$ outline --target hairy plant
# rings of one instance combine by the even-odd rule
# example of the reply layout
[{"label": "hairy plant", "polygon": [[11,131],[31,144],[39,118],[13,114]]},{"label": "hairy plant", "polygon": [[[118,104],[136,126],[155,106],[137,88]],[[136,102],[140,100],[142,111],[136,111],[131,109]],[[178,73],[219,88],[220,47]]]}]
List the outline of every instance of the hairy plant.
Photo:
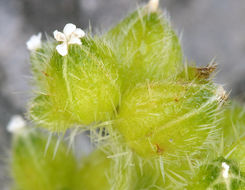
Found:
[{"label": "hairy plant", "polygon": [[[33,124],[46,130],[36,129],[32,132],[26,127],[20,131],[22,123],[11,124],[10,131],[15,131],[12,150],[11,171],[13,179],[13,189],[22,190],[120,190],[184,190],[241,190],[245,189],[244,177],[245,167],[245,143],[244,134],[245,116],[244,107],[235,102],[228,101],[228,96],[222,86],[212,81],[217,65],[213,62],[204,67],[198,67],[192,63],[184,63],[182,51],[179,40],[168,19],[158,8],[159,0],[150,0],[148,4],[140,7],[103,35],[86,34],[80,29],[71,23],[67,24],[62,32],[54,31],[54,39],[50,38],[46,42],[41,42],[41,34],[32,37],[27,44],[28,48],[31,52],[31,67],[34,78],[35,91],[34,96],[29,105],[28,115]],[[70,143],[77,133],[87,131],[93,144],[96,148],[90,155],[77,159],[66,143],[66,131],[70,131]],[[53,134],[53,138],[49,137],[48,133]]]}]

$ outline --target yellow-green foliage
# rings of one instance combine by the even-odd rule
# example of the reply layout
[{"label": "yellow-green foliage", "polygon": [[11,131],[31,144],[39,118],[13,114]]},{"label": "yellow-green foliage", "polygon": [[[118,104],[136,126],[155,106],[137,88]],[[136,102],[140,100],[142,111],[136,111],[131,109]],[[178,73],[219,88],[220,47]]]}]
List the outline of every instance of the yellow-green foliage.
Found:
[{"label": "yellow-green foliage", "polygon": [[[36,123],[52,132],[54,131],[63,132],[72,127],[78,125],[90,130],[91,141],[100,148],[83,160],[80,169],[72,153],[67,153],[66,147],[62,142],[56,152],[56,140],[51,140],[48,151],[44,154],[47,138],[42,134],[35,133],[28,136],[17,136],[13,146],[13,152],[12,171],[17,190],[143,190],[157,190],[161,189],[172,190],[239,190],[244,189],[244,173],[245,167],[244,154],[245,142],[243,138],[245,129],[244,109],[237,105],[230,107],[222,107],[227,97],[224,90],[213,83],[210,77],[217,65],[213,63],[203,68],[192,65],[184,65],[182,52],[179,41],[168,20],[161,11],[149,12],[149,5],[135,11],[104,35],[92,37],[88,34],[81,41],[82,45],[74,45],[68,44],[68,55],[62,56],[54,49],[58,44],[51,40],[43,43],[41,48],[31,53],[31,65],[35,81],[36,89],[35,96],[30,104],[30,118]],[[229,166],[228,178],[224,177],[223,163]],[[159,1],[151,0],[154,6]]]},{"label": "yellow-green foliage", "polygon": [[189,169],[185,159],[175,159],[177,160],[174,164],[166,164],[161,158],[143,159],[136,155],[134,155],[133,163],[134,163],[132,171],[133,171],[131,186],[133,190],[145,189],[149,190],[170,189],[182,190],[187,184],[187,180],[190,175],[186,170]]},{"label": "yellow-green foliage", "polygon": [[245,136],[245,110],[244,106],[240,105],[242,104],[237,102],[233,102],[225,107],[222,115],[219,116],[221,117],[220,120],[221,120],[220,124],[221,128],[222,126],[224,139],[226,146],[227,146]]},{"label": "yellow-green foliage", "polygon": [[[192,189],[199,190],[244,190],[245,188],[245,173],[241,172],[239,168],[239,166],[235,161],[223,158],[224,157],[219,157],[219,158],[206,164],[201,166],[197,175],[193,176],[193,180],[190,180],[191,185],[189,185],[187,189],[190,190],[194,190]],[[227,177],[223,164],[227,165],[229,167]]]},{"label": "yellow-green foliage", "polygon": [[236,142],[230,147],[229,148],[226,152],[228,154],[228,158],[231,159],[235,160],[239,165],[241,170],[244,172],[245,172],[245,138],[243,138],[241,139]]},{"label": "yellow-green foliage", "polygon": [[145,85],[140,85],[127,92],[123,98],[115,126],[124,136],[128,144],[138,153],[143,156],[162,155],[166,157],[170,155],[177,156],[182,156],[186,154],[192,154],[196,151],[202,149],[204,144],[210,144],[217,131],[215,118],[218,112],[218,101],[216,97],[216,90],[214,86],[208,85],[187,84],[170,82],[163,82],[159,83],[149,83]]},{"label": "yellow-green foliage", "polygon": [[111,160],[108,158],[106,156],[103,152],[97,150],[87,157],[84,158],[81,163],[81,168],[79,172],[78,178],[80,183],[81,188],[79,189],[84,190],[108,190],[110,189],[108,175],[110,168],[111,164]]},{"label": "yellow-green foliage", "polygon": [[81,187],[79,188],[82,190],[107,190],[111,189],[126,190],[138,190],[140,189],[155,190],[164,185],[162,176],[158,162],[159,161],[155,159],[145,160],[139,157],[133,153],[131,159],[121,157],[117,159],[124,165],[121,169],[119,174],[121,177],[120,181],[117,178],[118,174],[114,173],[116,165],[116,161],[110,158],[106,154],[99,150],[96,150],[89,156],[82,159],[81,166],[78,179],[80,180]]},{"label": "yellow-green foliage", "polygon": [[160,187],[164,184],[160,169],[158,164],[154,159],[150,160],[145,160],[135,159],[134,162],[135,164],[133,169],[132,169],[134,173],[132,176],[132,178],[131,185],[133,190],[140,189],[156,190]]},{"label": "yellow-green foliage", "polygon": [[240,171],[245,172],[245,137],[244,138],[245,132],[245,112],[244,106],[237,102],[231,102],[230,106],[226,106],[223,115],[222,114],[223,117],[220,124],[223,130],[224,147],[224,153],[223,153],[226,158],[233,160],[240,166]]},{"label": "yellow-green foliage", "polygon": [[[122,143],[118,145],[116,144],[109,144],[104,147],[109,150],[116,149],[112,153],[105,151],[107,152],[106,156],[110,158],[110,167],[106,171],[106,175],[110,185],[109,189],[128,190],[141,190],[145,189],[149,190],[170,189],[183,190],[188,184],[188,182],[192,177],[197,164],[195,159],[190,160],[188,157],[184,158],[176,158],[173,163],[164,161],[162,156],[157,156],[153,158],[144,158],[135,153]],[[90,159],[91,162],[97,162],[94,160]]]},{"label": "yellow-green foliage", "polygon": [[106,37],[115,49],[120,69],[120,73],[123,80],[123,88],[124,90],[130,86],[147,80],[174,79],[179,72],[183,70],[182,55],[182,51],[178,39],[166,17],[160,12],[149,13],[145,8],[140,8],[127,17],[121,22],[107,33]]},{"label": "yellow-green foliage", "polygon": [[76,178],[74,177],[77,172],[77,167],[75,158],[70,151],[69,153],[66,147],[62,142],[58,147],[57,151],[55,150],[56,144],[57,139],[53,138],[51,141],[46,153],[45,152],[45,147],[47,143],[47,138],[44,134],[40,133],[34,133],[23,135],[17,136],[13,143],[12,150],[11,173],[14,180],[14,188],[21,190],[67,190],[65,189],[73,190],[77,190],[75,183]]},{"label": "yellow-green foliage", "polygon": [[[120,91],[119,77],[116,67],[116,60],[111,49],[102,41],[98,39],[87,37],[81,46],[77,45],[70,46],[68,55],[63,57],[53,50],[52,56],[45,62],[33,61],[34,72],[43,85],[40,85],[40,89],[41,93],[38,93],[36,98],[32,102],[30,106],[30,114],[32,119],[43,127],[45,127],[53,131],[63,131],[75,124],[86,125],[102,121],[110,120],[113,116],[119,101]],[[40,77],[40,73],[42,73],[43,77]],[[39,56],[38,51],[36,56]]]},{"label": "yellow-green foliage", "polygon": [[[223,107],[223,111],[218,117],[220,121],[219,125],[222,130],[222,135],[219,144],[220,148],[212,152],[212,155],[205,157],[205,155],[200,158],[201,164],[200,168],[195,170],[195,174],[193,174],[193,179],[189,181],[189,185],[187,189],[189,190],[195,189],[200,190],[204,190],[208,189],[213,190],[245,190],[245,156],[244,151],[245,147],[244,132],[244,107],[237,102],[230,102],[230,104]],[[225,170],[222,166],[223,162],[229,166],[228,173],[228,177],[224,178],[224,170]],[[212,161],[209,160],[213,158],[213,156],[217,158]]]}]

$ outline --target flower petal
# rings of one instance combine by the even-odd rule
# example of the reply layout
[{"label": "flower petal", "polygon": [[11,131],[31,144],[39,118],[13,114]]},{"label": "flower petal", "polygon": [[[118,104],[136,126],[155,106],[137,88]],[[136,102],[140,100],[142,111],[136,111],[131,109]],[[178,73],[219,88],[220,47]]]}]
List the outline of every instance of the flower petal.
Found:
[{"label": "flower petal", "polygon": [[22,129],[26,126],[26,121],[19,115],[14,115],[11,119],[7,126],[7,131],[11,133],[16,133]]},{"label": "flower petal", "polygon": [[66,24],[63,30],[64,33],[66,37],[70,36],[76,29],[76,26],[74,24],[70,23]]},{"label": "flower petal", "polygon": [[159,0],[150,0],[148,4],[149,11],[152,12],[156,12],[158,8],[159,4]]},{"label": "flower petal", "polygon": [[42,34],[40,31],[36,36],[37,36],[37,38],[41,40]]},{"label": "flower petal", "polygon": [[75,35],[79,38],[81,38],[85,36],[85,33],[82,29],[78,28],[74,31],[74,35]]},{"label": "flower petal", "polygon": [[66,43],[62,43],[62,44],[56,46],[56,49],[58,53],[62,56],[63,56],[67,55],[68,51],[68,47]]},{"label": "flower petal", "polygon": [[35,51],[36,49],[41,48],[41,39],[42,35],[43,34],[39,33],[36,35],[31,36],[31,37],[26,43],[27,49],[31,51]]},{"label": "flower petal", "polygon": [[60,42],[64,42],[66,39],[65,35],[62,33],[56,30],[53,32],[53,34],[55,39]]},{"label": "flower petal", "polygon": [[75,37],[77,36],[72,35],[72,36],[68,42],[68,44],[76,44],[81,45],[82,44],[80,38]]}]

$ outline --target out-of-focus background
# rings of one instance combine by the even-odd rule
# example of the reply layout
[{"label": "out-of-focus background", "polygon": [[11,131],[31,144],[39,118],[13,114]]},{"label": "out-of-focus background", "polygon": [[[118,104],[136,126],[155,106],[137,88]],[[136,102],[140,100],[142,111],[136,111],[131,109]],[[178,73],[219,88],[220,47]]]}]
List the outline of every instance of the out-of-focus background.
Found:
[{"label": "out-of-focus background", "polygon": [[[121,19],[138,5],[148,1],[138,0],[0,0],[0,190],[7,189],[5,186],[6,179],[3,161],[4,161],[4,154],[10,145],[10,135],[6,132],[5,127],[12,115],[24,113],[28,100],[31,96],[30,74],[28,60],[28,53],[25,43],[31,35],[40,32],[46,33],[50,36],[55,29],[62,30],[66,23],[71,22],[84,29],[91,25],[94,32],[102,32],[107,30],[115,23]],[[162,9],[167,10],[169,14],[174,27],[178,34],[182,35],[182,45],[187,59],[195,61],[199,65],[205,66],[215,57],[219,65],[219,71],[216,81],[225,85],[226,89],[231,90],[231,96],[240,96],[245,90],[245,0],[161,0],[161,5]]]}]

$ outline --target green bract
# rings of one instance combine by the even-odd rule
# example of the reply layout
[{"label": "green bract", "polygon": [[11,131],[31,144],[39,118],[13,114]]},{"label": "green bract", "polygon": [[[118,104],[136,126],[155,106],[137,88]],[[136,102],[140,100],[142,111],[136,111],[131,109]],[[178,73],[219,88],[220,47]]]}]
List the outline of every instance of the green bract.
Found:
[{"label": "green bract", "polygon": [[[235,161],[231,160],[224,159],[223,157],[219,157],[219,158],[207,164],[200,167],[199,172],[195,175],[193,180],[189,183],[193,183],[186,189],[191,190],[195,189],[198,190],[241,190],[245,189],[245,177],[244,173],[240,171],[239,166]],[[227,167],[227,171],[226,169],[225,167]]]},{"label": "green bract", "polygon": [[[15,183],[14,188],[20,190],[156,190],[164,189],[169,190],[244,190],[245,155],[244,124],[244,108],[237,104],[226,106],[227,95],[222,86],[214,84],[211,77],[217,66],[213,61],[205,67],[198,67],[194,64],[183,64],[183,56],[179,40],[172,28],[167,17],[157,10],[159,0],[150,0],[149,4],[135,11],[106,33],[100,36],[85,35],[83,30],[70,23],[65,26],[63,32],[55,31],[53,36],[58,43],[51,40],[40,44],[41,33],[33,37],[29,44],[31,55],[31,66],[34,77],[35,95],[30,104],[29,114],[31,119],[40,126],[52,132],[64,132],[68,129],[74,127],[71,133],[71,143],[77,132],[88,130],[92,142],[98,149],[82,160],[80,167],[74,155],[69,152],[63,141],[58,145],[55,138],[49,141],[44,133],[30,133],[23,135],[19,129],[18,123],[11,123],[10,131],[16,134],[13,146],[12,172]],[[46,143],[50,145],[45,154]]]},{"label": "green bract", "polygon": [[73,125],[87,125],[98,122],[110,120],[114,114],[119,101],[120,93],[120,86],[118,73],[116,67],[116,59],[111,49],[103,41],[87,37],[81,46],[75,45],[70,45],[68,55],[63,57],[54,50],[47,62],[32,62],[33,65],[40,64],[39,73],[43,73],[43,78],[39,77],[43,85],[41,87],[41,91],[33,101],[32,100],[30,111],[31,118],[42,126],[54,131],[63,131],[72,126]]},{"label": "green bract", "polygon": [[228,154],[228,158],[231,159],[235,160],[239,165],[241,169],[241,171],[245,172],[245,138],[243,138],[241,139],[235,143],[233,143],[233,145],[229,147],[228,151],[225,152]]},{"label": "green bract", "polygon": [[219,116],[221,117],[220,119],[221,121],[219,125],[222,127],[223,131],[224,140],[226,145],[229,146],[233,143],[240,139],[240,138],[244,137],[245,133],[245,108],[240,104],[237,102],[232,102],[231,105],[224,107],[224,110],[222,115]]},{"label": "green bract", "polygon": [[161,14],[161,12],[157,12],[149,13],[147,9],[143,8],[134,12],[126,18],[115,27],[109,31],[106,37],[114,48],[117,56],[121,76],[123,80],[123,89],[125,90],[130,86],[148,80],[171,79],[173,80],[179,72],[183,70],[182,53],[178,39],[166,17]]},{"label": "green bract", "polygon": [[34,133],[23,135],[18,135],[13,143],[11,173],[15,182],[14,187],[19,190],[45,190],[64,189],[77,190],[75,183],[76,178],[74,176],[77,172],[77,167],[75,158],[63,143],[59,144],[59,147],[56,147],[57,140],[58,139],[54,138],[50,141],[50,145],[45,153],[45,149],[47,142],[47,138],[44,134],[40,133]]},{"label": "green bract", "polygon": [[218,106],[219,103],[216,96],[216,90],[214,86],[210,85],[205,85],[176,83],[163,82],[159,83],[151,83],[143,85],[140,85],[127,92],[123,98],[115,126],[124,136],[128,144],[138,153],[143,156],[161,155],[166,156],[172,155],[173,157],[183,156],[187,154],[193,154],[198,150],[203,149],[203,145],[212,143],[214,137],[217,131],[215,117],[219,113]]},{"label": "green bract", "polygon": [[111,162],[111,160],[107,158],[105,154],[102,152],[97,150],[87,157],[85,157],[82,161],[82,165],[80,170],[78,179],[80,180],[80,189],[83,190],[99,190],[97,189],[104,190],[109,190],[110,188],[109,181],[108,177],[109,177],[108,173],[109,173]]}]

